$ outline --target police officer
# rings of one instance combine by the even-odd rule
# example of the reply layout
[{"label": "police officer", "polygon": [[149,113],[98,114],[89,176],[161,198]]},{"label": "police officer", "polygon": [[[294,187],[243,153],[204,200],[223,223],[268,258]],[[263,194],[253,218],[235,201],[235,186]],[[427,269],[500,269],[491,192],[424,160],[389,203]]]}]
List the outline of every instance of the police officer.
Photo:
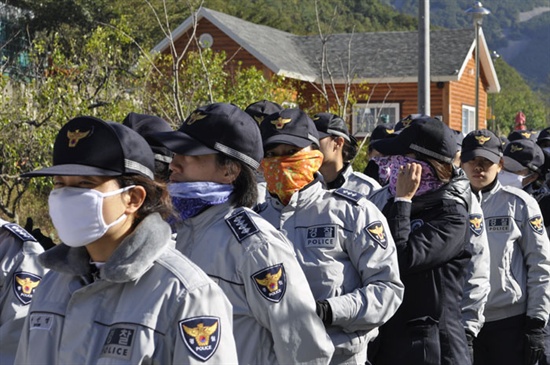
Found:
[{"label": "police officer", "polygon": [[287,236],[291,242],[317,302],[317,309],[336,348],[331,364],[364,364],[366,360],[366,349],[369,338],[368,333],[389,319],[401,303],[403,288],[399,277],[395,247],[384,216],[361,194],[342,188],[331,191],[326,190],[317,171],[321,165],[323,156],[319,149],[319,137],[313,121],[300,109],[285,109],[266,118],[260,126],[264,148],[262,166],[270,195],[265,203],[259,207],[260,214]]},{"label": "police officer", "polygon": [[[549,214],[550,210],[550,192],[544,180],[545,172],[545,157],[544,152],[532,139],[517,139],[512,141],[504,148],[503,157],[503,167],[498,176],[499,182],[503,185],[515,186],[525,191],[537,200],[544,221],[546,225],[546,233],[550,234],[549,230],[550,218]],[[547,365],[550,361],[550,326],[547,324],[544,331],[545,337],[545,354],[539,361],[538,365]],[[545,136],[545,129],[539,135]]]},{"label": "police officer", "polygon": [[474,342],[475,364],[535,364],[544,352],[543,329],[548,319],[550,308],[550,245],[541,214],[536,201],[525,192],[517,188],[502,185],[497,176],[503,165],[501,140],[488,130],[478,130],[470,133],[463,139],[461,160],[463,169],[468,176],[473,191],[482,193],[481,205],[484,213],[486,231],[488,236],[490,256],[490,291],[484,314],[487,320]]},{"label": "police officer", "polygon": [[357,153],[357,140],[349,134],[345,121],[340,117],[331,113],[319,113],[313,116],[313,120],[318,131],[320,150],[323,154],[323,162],[319,170],[325,181],[328,189],[344,188],[355,191],[367,196],[373,191],[380,188],[380,184],[372,178],[361,173],[353,171],[351,164]]},{"label": "police officer", "polygon": [[[534,195],[538,202],[541,209],[548,233],[550,234],[550,127],[549,127],[542,130],[539,134],[537,140],[537,145],[542,148],[545,161],[542,170],[542,175],[540,179],[541,182],[539,191]],[[550,364],[550,355],[549,353],[547,363]],[[550,354],[550,345],[548,350]]]},{"label": "police officer", "polygon": [[165,147],[159,144],[152,136],[155,133],[172,131],[172,129],[168,122],[157,116],[130,112],[123,120],[122,124],[134,130],[142,136],[149,144],[154,154],[155,162],[155,178],[168,183],[170,174],[169,165],[172,159],[172,153]]},{"label": "police officer", "polygon": [[377,140],[385,138],[390,138],[395,136],[395,126],[392,124],[381,124],[376,126],[369,137],[368,146],[368,157],[369,159],[367,165],[364,170],[363,173],[377,181],[380,185],[384,186],[388,183],[387,179],[389,175],[389,170],[381,170],[378,164],[379,159],[383,157],[373,146]]},{"label": "police officer", "polygon": [[0,342],[0,364],[13,365],[18,343],[26,316],[35,291],[40,283],[42,278],[46,271],[37,261],[37,256],[44,250],[34,237],[21,227],[16,224],[0,219]]},{"label": "police officer", "polygon": [[[245,108],[245,112],[249,115],[259,124],[268,116],[272,114],[280,111],[284,109],[281,105],[272,101],[265,100],[261,100],[253,103],[249,105]],[[257,169],[256,173],[258,192],[258,198],[257,205],[265,202],[267,192],[266,187],[266,183],[262,173],[261,169]]]},{"label": "police officer", "polygon": [[282,106],[275,102],[264,99],[256,102],[252,103],[246,107],[244,111],[249,115],[259,124],[268,116],[272,114],[280,111],[284,109]]},{"label": "police officer", "polygon": [[248,114],[231,104],[215,103],[196,109],[176,132],[156,134],[158,140],[175,153],[172,163],[169,189],[181,220],[178,226],[176,247],[212,277],[224,291],[233,305],[234,329],[240,364],[325,364],[329,362],[334,349],[321,320],[316,314],[315,301],[289,241],[271,225],[250,209],[257,201],[255,174],[263,153],[258,125]]},{"label": "police officer", "polygon": [[28,173],[23,176],[53,176],[54,187],[49,197],[50,216],[62,243],[40,255],[38,261],[50,270],[44,277],[34,296],[17,351],[16,363],[77,364],[101,364],[238,363],[232,331],[231,305],[219,287],[199,268],[173,248],[170,226],[163,220],[172,212],[169,197],[164,184],[154,181],[154,157],[149,145],[138,133],[123,125],[90,117],[76,117],[62,127],[55,140],[53,156],[53,166]]}]

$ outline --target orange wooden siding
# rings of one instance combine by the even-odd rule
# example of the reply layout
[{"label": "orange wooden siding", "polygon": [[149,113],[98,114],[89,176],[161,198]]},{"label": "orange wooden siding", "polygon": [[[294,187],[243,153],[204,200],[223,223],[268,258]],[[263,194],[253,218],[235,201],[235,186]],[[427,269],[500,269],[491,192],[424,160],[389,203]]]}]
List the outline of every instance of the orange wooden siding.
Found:
[{"label": "orange wooden siding", "polygon": [[[473,54],[468,61],[465,69],[459,81],[450,82],[448,86],[449,94],[449,101],[448,105],[450,118],[450,124],[451,128],[456,125],[456,129],[461,130],[462,118],[462,107],[465,105],[475,108],[475,78],[476,74],[475,69],[475,60]],[[486,129],[487,97],[486,87],[487,83],[484,77],[481,75],[479,86],[479,129]],[[483,75],[482,69],[480,74]]]},{"label": "orange wooden siding", "polygon": [[[231,60],[227,66],[229,72],[233,70],[238,66],[238,62],[241,62],[241,67],[246,68],[254,66],[259,70],[263,70],[266,77],[271,77],[273,73],[262,63],[255,57],[247,51],[208,20],[203,18],[198,24],[196,32],[196,38],[198,39],[201,34],[207,33],[211,35],[213,39],[212,49],[215,51],[224,51],[226,55],[227,60]],[[180,52],[186,47],[192,34],[192,29],[175,41],[175,47]],[[196,42],[191,42],[190,50],[197,50]],[[169,48],[164,52],[169,54]]]},{"label": "orange wooden siding", "polygon": [[[475,107],[475,61],[472,53],[460,81],[431,83],[430,87],[431,99],[431,116],[441,116],[444,122],[452,128],[458,130],[462,129],[462,105]],[[362,85],[353,85],[352,89],[355,95],[365,94],[369,97],[356,97],[357,103],[399,103],[401,118],[418,112],[418,96],[417,83],[397,83],[389,84],[383,83],[381,84],[365,84],[369,88],[365,91]],[[224,51],[228,60],[228,72],[234,70],[241,61],[241,67],[249,67],[253,66],[263,71],[266,77],[270,77],[274,74],[255,57],[247,51],[208,20],[203,18],[199,22],[196,33],[197,38],[204,33],[209,33],[213,38],[212,50],[217,51]],[[299,98],[302,102],[299,106],[310,114],[326,110],[314,110],[313,99],[320,100],[318,90],[311,83],[294,80],[294,85],[298,91]],[[482,76],[480,81],[479,100],[479,127],[484,129],[486,125],[487,99],[487,94],[485,90],[486,81]],[[181,52],[189,41],[192,32],[191,30],[175,41],[176,48]],[[345,85],[336,85],[337,92],[341,97],[344,93]],[[334,95],[331,93],[331,105],[336,106]],[[189,49],[196,50],[196,45],[193,41]],[[169,52],[168,48],[165,53]]]}]

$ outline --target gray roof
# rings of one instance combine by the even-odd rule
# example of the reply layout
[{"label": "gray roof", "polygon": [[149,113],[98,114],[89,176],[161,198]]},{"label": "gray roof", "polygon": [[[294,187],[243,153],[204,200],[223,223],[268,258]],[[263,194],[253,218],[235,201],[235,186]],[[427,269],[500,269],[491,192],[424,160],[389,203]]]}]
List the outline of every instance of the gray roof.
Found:
[{"label": "gray roof", "polygon": [[[328,74],[329,70],[335,83],[344,83],[347,75],[353,79],[352,83],[369,82],[417,82],[418,36],[417,31],[405,32],[377,32],[346,34],[333,34],[327,36],[326,50],[328,65],[322,74],[320,65],[322,46],[319,35],[305,36],[298,36],[269,27],[252,23],[211,9],[201,8],[197,14],[197,19],[206,18],[264,64],[276,74],[306,81],[317,82],[329,82]],[[459,80],[476,45],[474,29],[461,29],[459,30],[438,30],[430,32],[431,82]],[[480,41],[480,60],[486,76],[489,81],[489,91],[497,92],[500,88],[482,31]],[[191,16],[171,34],[175,40],[193,26]],[[169,44],[166,38],[153,49],[162,52]]]}]

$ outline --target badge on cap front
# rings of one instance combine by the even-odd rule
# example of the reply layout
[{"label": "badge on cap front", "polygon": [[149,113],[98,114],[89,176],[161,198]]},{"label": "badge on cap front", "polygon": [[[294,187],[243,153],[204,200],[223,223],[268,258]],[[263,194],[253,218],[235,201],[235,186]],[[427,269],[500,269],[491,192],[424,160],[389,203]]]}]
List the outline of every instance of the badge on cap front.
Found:
[{"label": "badge on cap front", "polygon": [[69,139],[69,143],[68,146],[71,147],[76,147],[76,146],[81,139],[91,136],[93,132],[93,128],[87,131],[80,131],[80,129],[76,129],[75,131],[67,131],[67,138]]},{"label": "badge on cap front", "polygon": [[277,119],[270,122],[277,128],[275,129],[281,129],[293,119],[289,118],[287,119],[280,117]]},{"label": "badge on cap front", "polygon": [[475,136],[475,138],[481,146],[485,144],[485,142],[489,141],[491,137],[484,136],[482,135],[477,135],[479,136]]},{"label": "badge on cap front", "polygon": [[186,123],[187,125],[191,125],[195,123],[197,121],[203,119],[208,115],[204,114],[200,114],[199,112],[193,112],[190,116]]}]

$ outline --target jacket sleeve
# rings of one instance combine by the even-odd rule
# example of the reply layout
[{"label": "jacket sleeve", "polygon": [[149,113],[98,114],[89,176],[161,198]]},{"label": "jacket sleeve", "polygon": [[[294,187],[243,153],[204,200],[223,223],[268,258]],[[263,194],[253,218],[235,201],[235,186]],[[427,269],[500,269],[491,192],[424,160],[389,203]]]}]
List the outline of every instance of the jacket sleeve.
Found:
[{"label": "jacket sleeve", "polygon": [[535,199],[529,196],[525,200],[526,204],[522,212],[523,217],[517,222],[520,224],[522,234],[518,242],[523,253],[526,266],[527,266],[527,316],[533,318],[537,318],[547,322],[550,310],[550,242],[545,228],[540,209]]},{"label": "jacket sleeve", "polygon": [[402,301],[404,292],[404,287],[400,279],[395,245],[388,228],[387,222],[384,215],[369,201],[364,210],[360,212],[358,216],[352,218],[355,230],[345,242],[345,248],[353,265],[361,277],[362,285],[349,293],[327,299],[333,312],[333,324],[341,327],[348,331],[368,331],[380,326],[394,315]]},{"label": "jacket sleeve", "polygon": [[[242,262],[240,269],[243,279],[248,303],[254,316],[259,323],[270,331],[277,360],[281,364],[329,364],[334,348],[322,322],[316,313],[316,304],[306,278],[296,258],[290,242],[281,234],[273,229],[273,233],[265,232],[253,236],[258,242],[250,247]],[[264,241],[269,239],[269,244]]]},{"label": "jacket sleeve", "polygon": [[[223,292],[214,282],[210,282],[193,288],[182,294],[180,307],[176,314],[177,318],[172,326],[172,335],[175,339],[175,343],[172,358],[169,362],[173,364],[238,364],[236,345],[233,335],[233,323],[232,306]],[[201,347],[196,343],[202,339],[207,339],[208,343]]]},{"label": "jacket sleeve", "polygon": [[46,271],[37,261],[37,255],[44,251],[36,241],[23,241],[0,227],[0,343],[0,364],[9,364],[13,363],[20,337],[30,305],[30,298],[19,289],[18,290],[15,276],[28,278],[34,283],[39,283]]},{"label": "jacket sleeve", "polygon": [[388,221],[397,248],[400,271],[402,275],[412,274],[436,267],[457,256],[465,247],[465,237],[467,229],[467,220],[468,214],[466,208],[452,200],[443,200],[440,214],[426,221],[418,228],[413,231],[411,229],[411,203],[399,201],[392,204],[389,210]]},{"label": "jacket sleeve", "polygon": [[462,315],[462,323],[465,329],[477,336],[483,325],[485,320],[483,313],[490,289],[489,273],[490,271],[490,256],[487,236],[484,224],[483,212],[477,201],[473,201],[469,216],[470,228],[468,232],[469,240],[469,246],[472,256],[466,268],[465,281],[461,305]]}]

